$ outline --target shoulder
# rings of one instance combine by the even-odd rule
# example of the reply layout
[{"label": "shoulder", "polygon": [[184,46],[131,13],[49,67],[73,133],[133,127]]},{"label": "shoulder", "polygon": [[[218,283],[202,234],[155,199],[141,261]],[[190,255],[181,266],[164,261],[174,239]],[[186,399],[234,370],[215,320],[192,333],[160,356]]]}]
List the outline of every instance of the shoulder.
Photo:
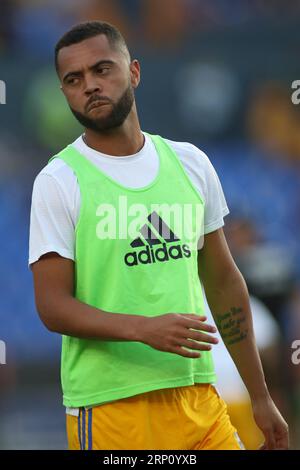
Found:
[{"label": "shoulder", "polygon": [[164,139],[173,149],[180,156],[187,156],[191,158],[192,159],[194,158],[205,164],[209,159],[205,152],[193,144],[189,142],[183,142],[175,141],[168,139]]},{"label": "shoulder", "polygon": [[62,205],[72,210],[77,207],[78,203],[80,200],[80,193],[77,178],[71,167],[67,165],[64,161],[59,158],[54,158],[45,165],[37,175],[34,180],[32,194],[32,204],[34,205],[45,204],[54,208],[55,210]]},{"label": "shoulder", "polygon": [[[73,226],[77,219],[80,206],[80,192],[78,182],[76,176],[71,168],[61,159],[55,158],[42,168],[35,178],[33,185],[31,202],[32,208],[32,213],[36,215],[36,218],[43,218],[45,227],[51,220],[56,226],[60,225],[62,230],[63,220],[72,220]],[[60,222],[54,222],[58,220]]]},{"label": "shoulder", "polygon": [[35,178],[34,184],[35,186],[47,182],[60,186],[68,188],[76,183],[77,185],[77,180],[76,176],[71,167],[60,158],[55,158],[48,162],[40,171]]},{"label": "shoulder", "polygon": [[219,228],[224,225],[223,217],[229,213],[222,187],[217,173],[209,158],[204,151],[200,149],[193,144],[188,142],[176,142],[165,138],[166,143],[170,145],[180,160],[185,171],[206,205],[205,218],[205,233],[208,233]]},{"label": "shoulder", "polygon": [[207,188],[215,186],[217,178],[217,175],[214,167],[206,153],[202,150],[193,144],[188,142],[181,142],[164,139],[168,143],[175,152],[182,164],[188,175],[196,185],[204,199],[207,199]]},{"label": "shoulder", "polygon": [[199,174],[203,173],[206,174],[210,172],[213,167],[211,162],[209,158],[205,152],[193,144],[189,142],[181,142],[175,141],[168,139],[164,139],[171,147],[175,152],[185,167],[186,166],[192,168]]}]

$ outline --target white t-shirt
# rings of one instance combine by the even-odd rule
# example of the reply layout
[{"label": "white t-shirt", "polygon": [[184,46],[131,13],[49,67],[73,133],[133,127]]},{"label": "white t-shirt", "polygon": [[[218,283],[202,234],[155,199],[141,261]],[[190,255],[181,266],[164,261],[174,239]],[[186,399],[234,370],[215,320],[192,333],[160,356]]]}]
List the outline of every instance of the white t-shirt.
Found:
[{"label": "white t-shirt", "polygon": [[[30,225],[29,264],[34,263],[43,255],[49,252],[56,252],[63,257],[74,260],[75,231],[80,209],[81,199],[79,185],[76,176],[71,168],[63,161],[59,159],[55,159],[44,167],[35,180],[33,188]],[[218,177],[206,154],[190,143],[175,142],[167,140],[178,156],[188,176],[205,203],[204,235],[224,226],[223,217],[229,213],[221,185]],[[79,152],[101,170],[122,185],[132,188],[144,187],[154,180],[159,170],[159,158],[151,138],[145,134],[145,142],[143,147],[137,154],[126,156],[112,156],[101,153],[87,146],[81,136],[72,144]]]}]

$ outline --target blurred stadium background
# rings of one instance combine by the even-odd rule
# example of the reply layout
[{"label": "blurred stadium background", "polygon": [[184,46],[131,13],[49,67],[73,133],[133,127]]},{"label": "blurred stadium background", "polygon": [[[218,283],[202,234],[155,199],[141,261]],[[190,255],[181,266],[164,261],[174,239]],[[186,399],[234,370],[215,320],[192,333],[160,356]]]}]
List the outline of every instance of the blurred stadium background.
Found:
[{"label": "blurred stadium background", "polygon": [[61,401],[59,375],[60,336],[47,332],[40,321],[35,310],[31,272],[27,267],[29,216],[32,185],[35,176],[53,154],[74,139],[80,131],[60,92],[53,64],[53,46],[61,34],[77,21],[98,19],[108,21],[118,26],[128,41],[132,54],[140,60],[142,68],[142,82],[137,92],[138,107],[143,129],[176,140],[191,141],[207,153],[219,174],[231,213],[226,218],[226,232],[235,260],[246,278],[250,292],[268,308],[278,327],[277,353],[266,355],[263,359],[271,392],[290,425],[293,449],[300,449],[300,367],[291,362],[291,343],[300,336],[300,106],[293,105],[291,83],[300,78],[299,33],[300,21],[300,2],[296,0],[239,0],[75,0],[0,0],[0,77],[7,85],[6,105],[0,105],[0,232],[1,253],[0,276],[0,340],[5,341],[7,349],[7,365],[0,365],[0,449],[66,449],[64,410]]}]

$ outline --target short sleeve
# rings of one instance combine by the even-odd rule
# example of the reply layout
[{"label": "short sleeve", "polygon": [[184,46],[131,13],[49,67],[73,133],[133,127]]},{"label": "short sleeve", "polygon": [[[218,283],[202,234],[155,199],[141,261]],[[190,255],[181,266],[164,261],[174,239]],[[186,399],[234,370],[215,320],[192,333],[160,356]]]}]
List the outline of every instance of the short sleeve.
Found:
[{"label": "short sleeve", "polygon": [[74,260],[74,246],[75,242],[74,221],[71,210],[64,192],[53,175],[40,173],[36,178],[33,187],[31,208],[30,221],[29,250],[29,265],[35,262],[43,255],[50,252],[56,252],[63,257]]},{"label": "short sleeve", "polygon": [[218,229],[224,225],[224,218],[229,212],[221,184],[216,171],[207,155],[201,150],[193,144],[186,142],[176,142],[167,140],[167,142],[171,145],[182,164],[186,173],[205,204],[204,225],[204,234],[207,234]]},{"label": "short sleeve", "polygon": [[209,159],[203,152],[201,152],[205,161],[205,183],[204,194],[206,207],[205,211],[204,228],[204,234],[207,234],[220,228],[224,225],[224,218],[229,212],[224,193],[217,173]]}]

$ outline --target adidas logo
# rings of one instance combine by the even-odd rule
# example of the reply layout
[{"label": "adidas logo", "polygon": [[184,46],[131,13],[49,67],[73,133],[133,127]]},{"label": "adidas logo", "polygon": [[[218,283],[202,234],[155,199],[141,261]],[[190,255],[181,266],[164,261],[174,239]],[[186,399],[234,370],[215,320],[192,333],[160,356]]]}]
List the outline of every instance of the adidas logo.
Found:
[{"label": "adidas logo", "polygon": [[[129,245],[133,248],[139,248],[143,247],[144,249],[140,250],[136,250],[126,253],[124,260],[127,266],[131,267],[140,264],[149,264],[157,262],[168,262],[170,258],[174,259],[178,259],[191,256],[191,252],[187,244],[173,244],[180,241],[180,240],[157,213],[154,210],[147,218],[149,224],[146,222],[140,229],[140,236],[133,240]],[[162,245],[162,247],[157,247],[157,245]],[[172,244],[168,246],[167,244]]]}]

